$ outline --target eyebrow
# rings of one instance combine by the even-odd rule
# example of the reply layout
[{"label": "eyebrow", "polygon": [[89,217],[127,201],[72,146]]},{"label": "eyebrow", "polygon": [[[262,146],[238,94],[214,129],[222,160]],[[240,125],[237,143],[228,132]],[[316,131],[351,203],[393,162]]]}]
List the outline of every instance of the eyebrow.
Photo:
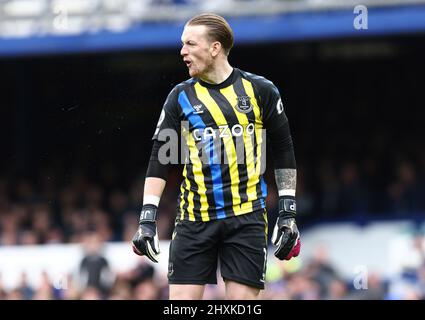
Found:
[{"label": "eyebrow", "polygon": [[194,40],[190,39],[186,41],[185,41],[181,40],[181,43],[184,44],[186,42],[186,43],[193,42],[191,43],[196,43]]}]

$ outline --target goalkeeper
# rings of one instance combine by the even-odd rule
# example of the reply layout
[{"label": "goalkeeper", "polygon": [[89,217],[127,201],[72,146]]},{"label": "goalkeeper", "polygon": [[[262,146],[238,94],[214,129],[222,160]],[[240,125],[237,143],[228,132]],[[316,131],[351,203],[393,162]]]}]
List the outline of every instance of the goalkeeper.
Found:
[{"label": "goalkeeper", "polygon": [[132,241],[134,252],[157,263],[160,250],[156,226],[159,202],[165,186],[169,166],[163,158],[165,148],[173,153],[175,143],[164,137],[163,132],[175,132],[178,139],[184,141],[187,152],[184,159],[183,180],[177,206],[177,213],[173,235],[170,245],[168,275],[170,299],[202,299],[206,284],[217,284],[217,266],[225,283],[226,299],[256,299],[264,286],[267,261],[267,239],[268,227],[266,205],[267,187],[263,177],[265,166],[265,144],[268,139],[273,151],[274,170],[279,196],[279,216],[273,230],[274,255],[281,260],[288,260],[298,255],[300,250],[300,237],[296,222],[296,165],[289,125],[278,89],[267,79],[232,67],[227,60],[233,44],[233,31],[224,18],[214,14],[201,14],[190,19],[186,24],[181,37],[182,45],[180,53],[191,78],[175,87],[170,93],[164,104],[153,138],[154,142],[145,181],[144,195],[138,230]]}]

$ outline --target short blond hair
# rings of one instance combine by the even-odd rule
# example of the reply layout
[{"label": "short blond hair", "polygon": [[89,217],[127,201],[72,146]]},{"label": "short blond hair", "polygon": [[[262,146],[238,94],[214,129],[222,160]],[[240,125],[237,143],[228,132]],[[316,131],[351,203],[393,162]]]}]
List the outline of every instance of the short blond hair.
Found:
[{"label": "short blond hair", "polygon": [[222,17],[218,15],[211,13],[203,13],[205,14],[200,14],[193,17],[185,24],[189,26],[203,25],[208,28],[208,36],[212,41],[216,41],[220,42],[227,56],[234,44],[234,38],[233,31],[227,21]]}]

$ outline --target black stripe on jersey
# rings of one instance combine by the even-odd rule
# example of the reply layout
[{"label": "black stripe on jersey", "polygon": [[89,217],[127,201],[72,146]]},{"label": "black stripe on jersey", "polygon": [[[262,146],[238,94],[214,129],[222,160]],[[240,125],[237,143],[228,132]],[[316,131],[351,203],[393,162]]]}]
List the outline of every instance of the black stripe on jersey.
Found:
[{"label": "black stripe on jersey", "polygon": [[[245,72],[241,72],[241,77],[247,81],[250,82],[253,88],[254,95],[256,99],[258,106],[259,106],[260,116],[261,120],[263,117],[263,109],[261,106],[261,98],[258,92],[258,88],[255,85],[254,79],[263,79],[271,83],[272,84],[271,82],[267,80],[263,77],[259,76],[253,77],[252,78],[248,76],[249,75]],[[240,84],[242,87],[243,90],[244,88],[242,82],[242,80],[239,81],[241,81]],[[255,75],[250,74],[253,76]]]},{"label": "black stripe on jersey", "polygon": [[[198,192],[198,186],[194,179],[191,182],[190,190],[193,192],[193,213],[195,217],[195,221],[199,220],[197,218],[202,221],[200,214],[201,203],[200,202],[200,196]],[[192,177],[194,176],[193,172],[193,168],[192,164],[186,165],[186,169],[187,177]],[[185,210],[188,214],[186,206]],[[199,213],[199,216],[197,217],[197,213]]]},{"label": "black stripe on jersey", "polygon": [[[206,188],[206,194],[208,205],[208,215],[210,220],[214,220],[217,218],[216,205],[215,206],[214,191],[210,188]],[[211,186],[213,185],[211,169],[209,165],[202,163],[202,170],[204,177],[204,184]],[[202,104],[204,104],[197,98],[195,90],[193,86],[191,86],[185,91],[192,106]],[[212,121],[212,123],[216,123],[207,109],[203,107],[203,113],[199,114],[204,122],[205,123]],[[202,219],[199,211],[195,211],[196,214],[195,219],[201,221]],[[196,209],[201,207],[200,200],[199,194],[197,198],[198,205],[197,203]],[[198,147],[202,144],[197,143],[198,151],[199,149],[198,156],[200,157],[201,148]],[[192,132],[193,128],[192,124],[189,121],[189,131]],[[192,173],[190,180],[196,183]],[[204,148],[201,152],[205,152]],[[195,202],[195,196],[194,199]]]},{"label": "black stripe on jersey", "polygon": [[[235,91],[237,95],[237,96],[241,97],[244,96],[248,96],[243,85],[241,76],[240,78],[239,76],[233,85]],[[255,115],[253,111],[254,110],[252,110],[247,113],[246,114],[250,123],[255,123]],[[252,85],[252,82],[247,79],[245,80],[249,81]]]},{"label": "black stripe on jersey", "polygon": [[[233,86],[234,86],[235,91],[238,96],[248,96],[243,85],[241,77],[238,77]],[[253,136],[252,134],[253,140],[253,156],[255,160],[255,164],[257,165],[258,161],[261,161],[261,159],[257,159],[257,141],[256,134],[254,134]],[[250,123],[252,123],[251,122],[255,124],[255,114],[253,110],[250,111],[250,112],[246,114],[248,118]],[[261,198],[262,194],[261,181],[259,181],[256,186],[257,198]],[[244,79],[251,83],[253,87],[254,94],[255,96],[255,91],[253,83],[248,79]],[[256,95],[257,105],[259,102],[258,98]],[[264,155],[262,159],[265,159]],[[264,140],[263,143],[265,142]]]},{"label": "black stripe on jersey", "polygon": [[[223,94],[217,91],[213,90],[209,90],[209,93],[219,106],[224,106],[225,110],[221,110],[228,124],[230,129],[231,124],[239,123],[238,119],[234,111],[233,107]],[[247,181],[248,183],[246,160],[246,155],[243,161],[238,160],[238,170],[239,178],[240,182],[238,186],[239,195],[241,200],[241,204],[248,201],[247,190]],[[236,139],[243,141],[243,136],[239,137],[234,137],[233,135],[232,139],[235,147],[236,148],[237,143]],[[226,165],[227,169],[227,173],[226,178],[230,179],[230,169],[228,165]],[[230,186],[225,192],[231,194],[231,190]],[[246,177],[246,181],[242,184],[241,178]],[[231,200],[232,204],[233,195]],[[245,155],[245,149],[244,152]]]},{"label": "black stripe on jersey", "polygon": [[[228,101],[225,96],[218,91],[214,90],[208,89],[209,93],[213,99],[221,108],[222,113],[228,125],[230,131],[232,124],[238,124],[239,122],[233,108]],[[241,203],[239,205],[248,201],[248,198],[246,190],[246,183],[241,183],[241,177],[247,177],[247,171],[245,161],[243,163],[237,165],[238,169],[239,182],[238,187],[238,191],[240,198]],[[225,187],[224,194],[226,196],[225,200],[230,202],[226,202],[232,210],[228,210],[231,215],[234,215],[233,204],[233,200],[236,195],[233,196],[231,186],[230,184]],[[223,164],[224,170],[223,181],[225,180],[231,182],[231,175],[230,168],[228,164]],[[236,150],[237,139],[243,141],[243,136],[237,137],[232,136],[233,144]],[[223,155],[227,154],[226,153],[226,149],[224,145],[223,139],[221,139],[222,149]],[[238,162],[243,162],[239,160]]]}]

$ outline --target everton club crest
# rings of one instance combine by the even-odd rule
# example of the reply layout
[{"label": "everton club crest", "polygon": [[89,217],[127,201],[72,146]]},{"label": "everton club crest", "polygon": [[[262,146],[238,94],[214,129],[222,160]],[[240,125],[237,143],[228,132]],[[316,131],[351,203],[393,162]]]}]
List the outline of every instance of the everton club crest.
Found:
[{"label": "everton club crest", "polygon": [[237,99],[236,109],[240,112],[245,113],[249,113],[253,108],[250,102],[250,97],[248,96],[238,96]]}]

